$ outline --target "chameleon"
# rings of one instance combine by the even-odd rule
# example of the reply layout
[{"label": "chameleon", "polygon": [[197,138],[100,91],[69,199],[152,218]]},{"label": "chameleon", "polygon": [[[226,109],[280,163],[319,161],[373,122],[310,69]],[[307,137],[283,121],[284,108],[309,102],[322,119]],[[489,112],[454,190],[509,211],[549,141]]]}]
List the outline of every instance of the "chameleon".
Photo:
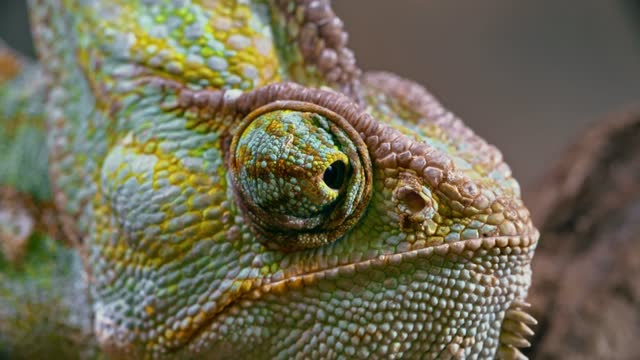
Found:
[{"label": "chameleon", "polygon": [[527,313],[526,297],[531,278],[531,262],[539,235],[521,198],[519,186],[498,149],[484,141],[420,85],[387,72],[363,72],[357,64],[343,23],[326,0],[29,0],[29,8],[38,61],[32,64],[4,47],[0,53],[0,185],[0,353],[10,358],[176,358],[301,359],[306,358],[521,359],[536,320]]}]

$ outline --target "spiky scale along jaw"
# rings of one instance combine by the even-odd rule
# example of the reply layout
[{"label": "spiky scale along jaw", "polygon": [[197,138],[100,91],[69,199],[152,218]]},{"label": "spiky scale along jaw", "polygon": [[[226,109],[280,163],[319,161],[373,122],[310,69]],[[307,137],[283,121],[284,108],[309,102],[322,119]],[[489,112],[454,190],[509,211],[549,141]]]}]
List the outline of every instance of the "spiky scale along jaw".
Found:
[{"label": "spiky scale along jaw", "polygon": [[[346,34],[327,1],[101,2],[33,0],[34,31],[43,65],[51,81],[47,103],[51,169],[57,206],[61,209],[68,237],[76,239],[84,261],[93,300],[95,336],[103,351],[113,357],[182,358],[329,358],[352,357],[457,358],[517,357],[531,320],[523,310],[530,279],[530,263],[538,237],[513,179],[499,152],[468,129],[420,86],[389,74],[361,74],[346,43]],[[344,163],[344,182],[323,174],[339,159]],[[282,157],[266,157],[265,138]]]}]

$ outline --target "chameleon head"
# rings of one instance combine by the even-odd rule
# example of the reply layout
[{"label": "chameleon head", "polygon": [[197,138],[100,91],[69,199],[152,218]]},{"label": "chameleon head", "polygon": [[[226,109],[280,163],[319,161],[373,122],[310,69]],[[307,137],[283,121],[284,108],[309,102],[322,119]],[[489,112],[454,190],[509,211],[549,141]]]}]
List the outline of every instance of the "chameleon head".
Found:
[{"label": "chameleon head", "polygon": [[[103,346],[113,351],[160,354],[195,353],[276,356],[280,354],[388,356],[395,353],[410,356],[422,353],[493,356],[499,348],[508,353],[525,340],[527,316],[520,310],[530,279],[529,263],[538,236],[518,195],[518,188],[496,150],[485,144],[412,84],[398,83],[388,88],[389,76],[366,80],[363,107],[343,95],[289,84],[272,85],[233,98],[214,93],[179,92],[180,104],[160,107],[174,119],[171,132],[166,125],[129,137],[107,157],[102,173],[102,205],[95,209],[112,223],[96,223],[91,267],[96,298],[96,328]],[[185,108],[202,107],[208,115],[229,108],[238,120],[221,123],[215,115],[198,123],[178,122]],[[150,149],[172,149],[171,153],[144,154],[143,137],[157,145]],[[395,90],[413,94],[414,98],[399,97]],[[175,154],[192,154],[175,160]]]},{"label": "chameleon head", "polygon": [[530,280],[530,261],[538,238],[515,182],[497,150],[475,135],[420,87],[390,75],[362,75],[348,46],[342,21],[333,13],[329,0],[210,1],[33,1],[32,16],[48,89],[47,108],[49,157],[57,207],[65,210],[64,229],[82,247],[93,303],[95,336],[106,353],[127,358],[468,358],[517,357],[530,318],[521,310]]},{"label": "chameleon head", "polygon": [[[111,223],[95,223],[90,267],[96,301],[96,329],[103,347],[115,354],[135,354],[265,358],[360,356],[388,357],[394,354],[411,358],[424,354],[445,354],[456,357],[516,356],[533,320],[522,310],[530,279],[530,262],[538,235],[519,196],[518,186],[495,148],[489,146],[438,105],[421,87],[388,75],[365,77],[360,105],[342,94],[288,83],[276,84],[235,95],[162,86],[160,90],[177,92],[172,96],[162,95],[159,107],[169,123],[129,135],[106,159],[102,172],[102,191],[96,211]],[[150,116],[147,108],[139,116]]]}]

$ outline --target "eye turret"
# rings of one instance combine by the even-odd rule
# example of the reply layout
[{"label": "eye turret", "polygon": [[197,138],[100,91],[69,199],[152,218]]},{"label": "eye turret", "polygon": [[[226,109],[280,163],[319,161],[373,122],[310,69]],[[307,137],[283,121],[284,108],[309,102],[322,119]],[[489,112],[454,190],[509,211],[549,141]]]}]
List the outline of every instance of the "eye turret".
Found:
[{"label": "eye turret", "polygon": [[314,104],[292,101],[280,101],[262,107],[247,116],[233,139],[231,147],[231,164],[234,186],[240,205],[251,220],[261,242],[269,247],[287,251],[320,246],[334,241],[346,232],[361,216],[370,197],[371,185],[371,165],[366,148],[362,140],[346,120],[333,112]]}]

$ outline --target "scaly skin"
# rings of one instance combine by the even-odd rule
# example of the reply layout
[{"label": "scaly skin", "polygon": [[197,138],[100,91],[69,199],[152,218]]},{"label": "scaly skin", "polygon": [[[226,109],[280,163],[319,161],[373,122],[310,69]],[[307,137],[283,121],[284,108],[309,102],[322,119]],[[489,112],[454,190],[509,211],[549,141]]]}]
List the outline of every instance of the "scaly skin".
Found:
[{"label": "scaly skin", "polygon": [[[346,34],[327,1],[223,1],[125,1],[31,0],[30,5],[35,38],[43,73],[49,168],[59,236],[76,250],[71,256],[80,265],[63,273],[62,281],[86,281],[86,287],[59,284],[61,309],[78,308],[88,319],[73,323],[54,307],[22,308],[0,298],[0,321],[22,316],[49,316],[93,340],[70,342],[76,357],[107,356],[119,358],[518,358],[533,319],[523,309],[530,280],[530,262],[539,236],[520,197],[519,188],[499,153],[438,104],[422,87],[389,74],[361,74],[346,43]],[[15,327],[0,328],[0,339],[12,355],[24,355],[30,339]],[[27,278],[4,274],[12,283],[0,292],[12,296],[33,284]],[[21,295],[37,304],[52,303],[35,290]],[[5,213],[16,214],[10,202],[4,203]],[[6,124],[27,122],[8,115]],[[56,244],[47,252],[69,252]],[[70,262],[53,256],[52,263]]]}]

